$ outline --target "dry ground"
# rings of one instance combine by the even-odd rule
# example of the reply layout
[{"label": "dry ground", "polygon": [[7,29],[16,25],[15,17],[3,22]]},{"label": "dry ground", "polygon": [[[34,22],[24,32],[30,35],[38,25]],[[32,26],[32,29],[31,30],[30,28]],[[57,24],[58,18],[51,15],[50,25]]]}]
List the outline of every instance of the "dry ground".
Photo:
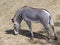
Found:
[{"label": "dry ground", "polygon": [[[60,0],[0,0],[0,45],[60,45]],[[25,22],[23,20],[21,25],[22,27],[21,26],[22,30],[21,29],[20,34],[15,36],[14,34],[13,36],[13,22],[12,24],[11,19],[14,15],[17,9],[21,8],[22,6],[26,6],[25,5],[37,8],[44,8],[48,10],[49,10],[52,15],[52,17],[54,21],[55,25],[55,29],[57,33],[58,37],[58,40],[56,41],[53,40],[53,34],[51,29],[50,28],[51,32],[51,40],[50,41],[46,40],[47,36],[46,38],[47,35],[46,32],[44,28],[41,24],[37,23],[32,23],[32,26],[34,34],[35,35],[34,40],[30,40],[31,35],[30,37],[29,32],[29,30]]]}]

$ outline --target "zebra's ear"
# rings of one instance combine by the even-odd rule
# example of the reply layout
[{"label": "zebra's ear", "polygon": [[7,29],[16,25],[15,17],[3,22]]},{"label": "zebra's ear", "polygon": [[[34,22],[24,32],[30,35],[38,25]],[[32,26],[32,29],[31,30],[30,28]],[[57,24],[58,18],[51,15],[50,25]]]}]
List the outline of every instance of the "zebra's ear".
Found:
[{"label": "zebra's ear", "polygon": [[11,21],[14,22],[14,19],[12,17]]}]

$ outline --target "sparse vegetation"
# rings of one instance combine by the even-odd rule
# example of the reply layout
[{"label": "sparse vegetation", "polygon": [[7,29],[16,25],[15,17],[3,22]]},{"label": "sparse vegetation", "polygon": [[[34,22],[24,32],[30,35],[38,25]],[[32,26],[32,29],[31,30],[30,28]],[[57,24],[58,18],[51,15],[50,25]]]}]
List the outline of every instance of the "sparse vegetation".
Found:
[{"label": "sparse vegetation", "polygon": [[[60,43],[60,0],[0,0],[0,45],[28,45],[26,44],[31,45],[50,45],[48,44],[53,45],[59,45]],[[45,30],[41,24],[37,23],[32,23],[33,33],[34,31],[35,36],[34,40],[30,40],[29,36],[30,38],[29,33],[29,31],[27,26],[23,20],[21,25],[22,27],[21,26],[22,29],[20,33],[20,34],[15,36],[14,34],[13,36],[13,22],[12,24],[11,19],[14,15],[17,10],[22,7],[26,5],[27,6],[29,6],[37,8],[44,8],[48,10],[48,12],[49,10],[51,14],[53,19],[54,19],[55,25],[55,29],[57,33],[58,37],[58,41],[57,42],[53,40],[52,41],[53,38],[53,34],[51,38],[52,38],[50,42],[44,39],[45,37],[46,39],[45,35],[46,37],[46,33]],[[51,29],[51,33],[52,35],[52,31]],[[27,34],[28,34],[28,35],[27,36]],[[36,38],[36,36],[37,36],[37,37]]]}]

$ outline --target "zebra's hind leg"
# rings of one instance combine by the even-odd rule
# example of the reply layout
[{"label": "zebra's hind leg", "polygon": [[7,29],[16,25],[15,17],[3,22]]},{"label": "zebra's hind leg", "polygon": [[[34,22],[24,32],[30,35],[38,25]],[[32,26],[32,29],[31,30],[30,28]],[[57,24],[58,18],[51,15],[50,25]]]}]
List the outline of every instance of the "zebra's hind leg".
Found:
[{"label": "zebra's hind leg", "polygon": [[48,26],[46,25],[44,25],[45,28],[47,32],[48,36],[48,41],[50,38],[50,31]]},{"label": "zebra's hind leg", "polygon": [[50,18],[50,22],[49,23],[53,31],[55,37],[54,40],[57,40],[57,35],[54,27],[54,23],[52,19],[53,18]]},{"label": "zebra's hind leg", "polygon": [[55,29],[54,31],[54,26],[51,26],[54,34],[54,38],[55,36],[54,40],[57,40],[57,35]]}]

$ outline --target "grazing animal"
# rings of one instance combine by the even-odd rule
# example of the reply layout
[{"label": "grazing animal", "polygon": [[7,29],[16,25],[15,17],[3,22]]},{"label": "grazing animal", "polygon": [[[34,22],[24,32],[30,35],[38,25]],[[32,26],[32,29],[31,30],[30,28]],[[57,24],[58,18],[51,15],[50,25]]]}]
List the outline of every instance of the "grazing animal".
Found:
[{"label": "grazing animal", "polygon": [[57,37],[56,33],[54,29],[54,23],[52,18],[50,12],[45,9],[40,9],[26,6],[25,6],[23,7],[17,11],[15,15],[12,19],[12,21],[14,24],[14,33],[17,34],[19,33],[19,31],[22,20],[24,20],[28,26],[31,33],[31,36],[34,37],[34,35],[32,31],[31,24],[32,21],[37,23],[41,23],[45,28],[48,34],[48,39],[50,39],[50,32],[48,26],[49,23],[53,31],[55,38],[53,39],[57,39]]}]

